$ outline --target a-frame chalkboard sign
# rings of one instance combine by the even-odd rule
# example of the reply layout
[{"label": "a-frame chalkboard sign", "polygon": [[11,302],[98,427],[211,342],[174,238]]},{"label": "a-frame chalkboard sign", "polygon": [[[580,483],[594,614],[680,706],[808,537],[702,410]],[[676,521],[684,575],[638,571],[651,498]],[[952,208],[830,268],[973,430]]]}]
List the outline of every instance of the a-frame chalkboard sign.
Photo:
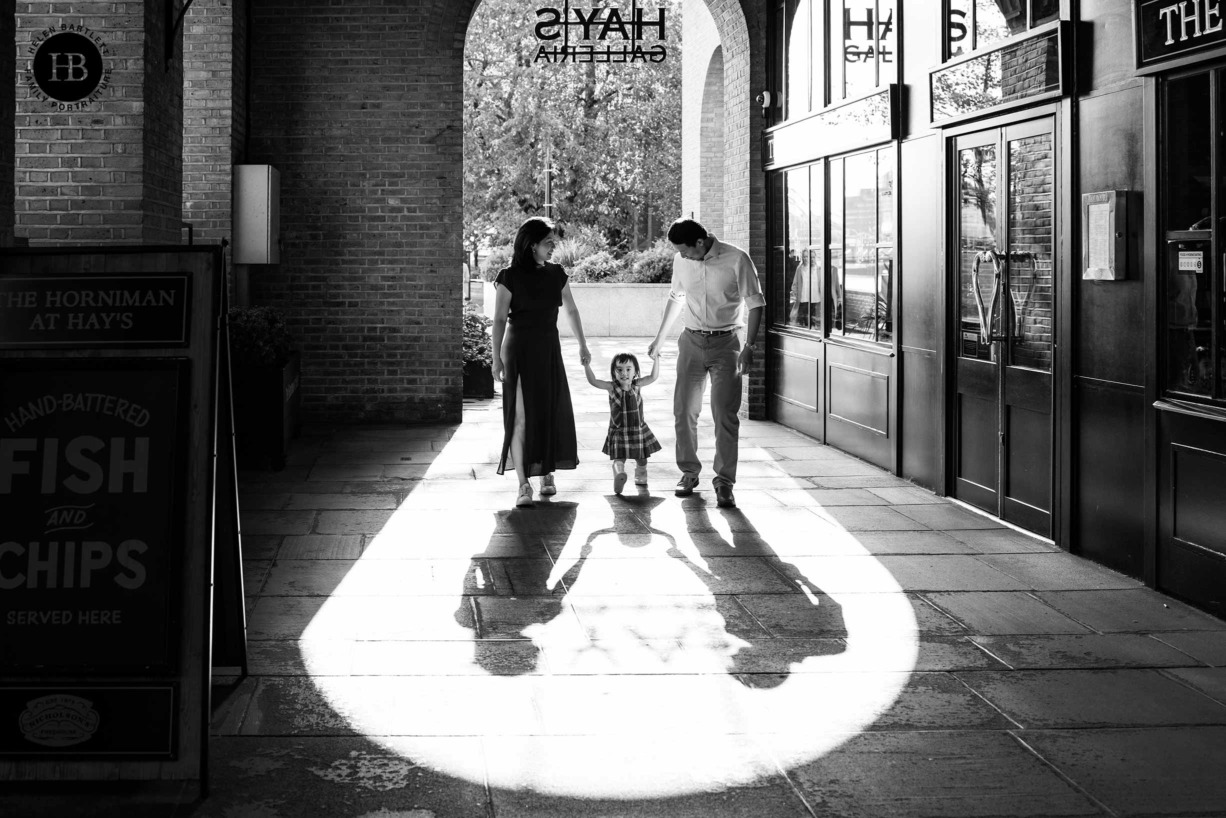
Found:
[{"label": "a-frame chalkboard sign", "polygon": [[215,642],[226,665],[246,668],[240,543],[224,324],[226,289],[223,255],[219,246],[7,249],[0,251],[0,781],[113,779],[206,783],[210,678]]}]

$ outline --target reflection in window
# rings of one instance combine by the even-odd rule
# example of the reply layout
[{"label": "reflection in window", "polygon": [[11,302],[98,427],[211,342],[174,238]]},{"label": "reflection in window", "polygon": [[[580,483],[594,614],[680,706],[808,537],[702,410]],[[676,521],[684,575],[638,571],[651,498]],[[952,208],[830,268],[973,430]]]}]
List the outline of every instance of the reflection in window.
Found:
[{"label": "reflection in window", "polygon": [[1011,37],[1025,32],[1035,27],[1059,19],[1059,0],[949,0],[946,30],[946,57],[951,59],[968,52],[988,49]]},{"label": "reflection in window", "polygon": [[993,348],[988,337],[996,305],[993,298],[996,287],[993,252],[997,227],[997,150],[994,144],[961,150],[958,155],[959,173],[959,213],[958,218],[960,335],[959,356],[990,361]]},{"label": "reflection in window", "polygon": [[892,155],[887,149],[854,155],[830,162],[831,176],[830,287],[834,319],[832,323],[832,333],[886,344],[892,340],[893,205],[894,167]]},{"label": "reflection in window", "polygon": [[1011,324],[1004,333],[1010,338],[1010,364],[1051,372],[1052,366],[1052,317],[1054,238],[1054,162],[1051,133],[1010,141],[1007,148],[1009,161],[1008,228],[1009,251],[1006,263],[1007,278],[1002,296],[1008,298],[1008,304],[1002,304],[1002,314]]},{"label": "reflection in window", "polygon": [[1026,99],[1060,89],[1060,60],[1058,35],[1053,32],[1047,35],[1028,39],[932,73],[932,119],[937,121],[974,113],[1002,104]]},{"label": "reflection in window", "polygon": [[894,0],[836,0],[830,4],[830,23],[828,27],[830,44],[831,104],[866,94],[895,80],[897,60]]},{"label": "reflection in window", "polygon": [[1226,370],[1218,376],[1224,380],[1215,390],[1214,348],[1219,347],[1218,356],[1226,355],[1226,309],[1214,320],[1215,287],[1222,300],[1222,271],[1217,266],[1213,251],[1215,227],[1220,230],[1223,219],[1214,217],[1213,155],[1221,149],[1214,138],[1215,127],[1213,117],[1213,75],[1207,72],[1169,81],[1166,87],[1164,134],[1166,149],[1163,189],[1166,211],[1165,335],[1166,355],[1165,388],[1186,395],[1226,398]]},{"label": "reflection in window", "polygon": [[787,53],[787,95],[785,103],[785,117],[792,118],[804,115],[810,111],[810,42],[811,26],[810,22],[811,0],[796,0],[788,18]]},{"label": "reflection in window", "polygon": [[807,298],[811,290],[810,282],[811,270],[804,252],[809,244],[810,219],[809,214],[809,167],[786,172],[788,202],[787,209],[788,226],[785,271],[788,305],[787,324],[802,328],[808,328],[807,311],[802,311],[800,305],[801,298]]}]

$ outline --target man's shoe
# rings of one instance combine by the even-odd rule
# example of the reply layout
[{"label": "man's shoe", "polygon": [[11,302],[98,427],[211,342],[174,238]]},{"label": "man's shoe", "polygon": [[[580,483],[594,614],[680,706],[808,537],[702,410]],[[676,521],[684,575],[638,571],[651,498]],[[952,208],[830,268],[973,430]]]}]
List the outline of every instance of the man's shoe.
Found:
[{"label": "man's shoe", "polygon": [[720,484],[715,487],[717,506],[723,508],[736,507],[735,499],[733,493],[732,486],[727,484]]},{"label": "man's shoe", "polygon": [[683,475],[681,479],[678,483],[675,490],[675,496],[682,497],[686,497],[692,495],[699,482],[697,476],[687,475]]},{"label": "man's shoe", "polygon": [[553,474],[550,473],[543,476],[541,480],[541,485],[539,493],[543,496],[548,496],[555,495],[557,492]]},{"label": "man's shoe", "polygon": [[533,507],[534,506],[532,485],[526,481],[520,487],[517,499],[515,505],[519,508]]}]

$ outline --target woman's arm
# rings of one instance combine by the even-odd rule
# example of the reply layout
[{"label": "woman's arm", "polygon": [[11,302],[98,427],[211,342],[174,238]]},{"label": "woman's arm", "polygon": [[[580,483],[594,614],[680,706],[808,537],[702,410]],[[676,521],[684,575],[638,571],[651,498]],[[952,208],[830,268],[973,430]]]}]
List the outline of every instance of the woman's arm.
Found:
[{"label": "woman's arm", "polygon": [[612,382],[601,380],[596,378],[589,362],[584,363],[585,372],[588,382],[593,386],[607,391],[611,390],[614,384]]},{"label": "woman's arm", "polygon": [[579,342],[581,363],[586,364],[590,362],[591,356],[587,346],[578,309],[575,303],[568,283],[565,283],[561,291],[563,306],[573,333]]},{"label": "woman's arm", "polygon": [[508,313],[511,299],[511,292],[501,284],[495,284],[495,297],[494,314],[492,328],[492,340],[493,350],[492,373],[495,380],[502,382],[504,374],[504,362],[502,356],[502,350]]},{"label": "woman's arm", "polygon": [[655,353],[652,357],[653,365],[650,373],[647,377],[641,378],[637,380],[637,385],[641,387],[652,384],[657,380],[659,367],[660,355],[658,350],[655,350]]}]

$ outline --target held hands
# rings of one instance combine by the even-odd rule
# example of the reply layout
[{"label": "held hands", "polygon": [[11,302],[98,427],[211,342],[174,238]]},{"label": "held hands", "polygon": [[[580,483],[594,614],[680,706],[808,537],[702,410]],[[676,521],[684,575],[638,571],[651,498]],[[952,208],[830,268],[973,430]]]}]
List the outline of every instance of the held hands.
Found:
[{"label": "held hands", "polygon": [[580,360],[582,365],[587,366],[590,362],[592,357],[590,352],[585,343],[580,348]]}]

